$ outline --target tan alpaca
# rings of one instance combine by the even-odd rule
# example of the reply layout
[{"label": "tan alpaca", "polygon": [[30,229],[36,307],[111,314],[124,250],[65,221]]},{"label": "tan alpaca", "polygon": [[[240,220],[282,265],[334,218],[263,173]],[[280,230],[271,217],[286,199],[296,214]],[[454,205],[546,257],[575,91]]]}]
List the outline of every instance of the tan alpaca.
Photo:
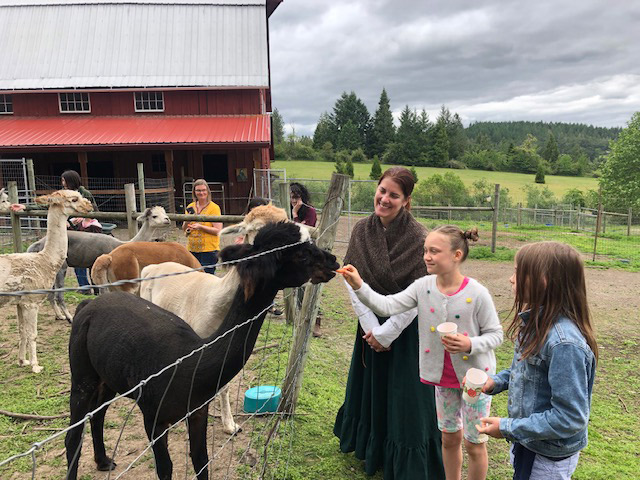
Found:
[{"label": "tan alpaca", "polygon": [[[138,242],[121,245],[107,254],[103,254],[97,258],[91,270],[92,279],[97,284],[112,283],[121,280],[139,278],[142,270],[145,266],[165,262],[175,262],[191,268],[196,268],[201,266],[197,259],[182,245],[174,242]],[[134,283],[108,288],[113,291],[121,290],[130,293],[137,294],[139,290],[139,284]]]},{"label": "tan alpaca", "polygon": [[[43,250],[37,253],[19,253],[0,255],[0,292],[11,292],[51,288],[57,273],[67,256],[67,218],[71,215],[83,214],[92,210],[91,202],[83,198],[77,191],[61,190],[37,199],[37,203],[48,204],[47,227],[47,240]],[[38,373],[43,369],[38,363],[36,348],[38,310],[46,295],[28,295],[18,296],[0,296],[0,306],[16,304],[20,337],[18,357],[19,365],[31,365],[33,372]]]}]

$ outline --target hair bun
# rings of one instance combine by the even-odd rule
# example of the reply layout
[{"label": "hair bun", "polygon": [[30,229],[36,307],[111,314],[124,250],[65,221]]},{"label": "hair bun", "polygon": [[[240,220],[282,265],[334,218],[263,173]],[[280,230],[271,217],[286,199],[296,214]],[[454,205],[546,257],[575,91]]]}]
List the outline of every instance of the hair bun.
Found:
[{"label": "hair bun", "polygon": [[464,231],[463,236],[466,239],[470,240],[474,242],[478,240],[479,238],[478,231],[477,227],[474,227],[474,228],[470,230]]}]

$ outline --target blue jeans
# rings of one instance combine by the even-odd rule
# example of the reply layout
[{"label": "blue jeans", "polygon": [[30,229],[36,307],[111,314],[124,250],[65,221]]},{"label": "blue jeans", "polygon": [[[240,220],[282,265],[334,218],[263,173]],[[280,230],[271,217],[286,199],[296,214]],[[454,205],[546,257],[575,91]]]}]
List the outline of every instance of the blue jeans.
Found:
[{"label": "blue jeans", "polygon": [[[78,284],[80,287],[90,285],[90,283],[88,279],[87,270],[88,269],[82,268],[74,268],[75,273],[77,278]],[[89,293],[89,291],[86,292]]]},{"label": "blue jeans", "polygon": [[[576,469],[578,463],[580,451],[567,458],[557,461],[552,460],[536,453],[529,480],[571,480],[572,475]],[[513,445],[510,449],[510,460],[513,465]]]},{"label": "blue jeans", "polygon": [[[218,260],[218,255],[219,251],[212,251],[210,252],[191,252],[201,264],[203,266],[207,266],[216,264]],[[207,273],[214,274],[216,269],[215,266],[211,267],[203,269]]]}]

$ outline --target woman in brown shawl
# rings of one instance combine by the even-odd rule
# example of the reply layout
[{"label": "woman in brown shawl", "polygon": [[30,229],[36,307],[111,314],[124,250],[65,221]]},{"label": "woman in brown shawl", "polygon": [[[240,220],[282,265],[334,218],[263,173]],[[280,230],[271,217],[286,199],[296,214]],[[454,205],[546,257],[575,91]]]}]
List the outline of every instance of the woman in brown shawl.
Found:
[{"label": "woman in brown shawl", "polygon": [[[357,458],[364,460],[366,473],[371,476],[379,469],[383,470],[385,480],[429,480],[445,478],[441,454],[441,436],[438,430],[433,387],[419,382],[417,312],[410,313],[414,318],[413,323],[399,335],[388,351],[374,352],[361,336],[388,319],[377,317],[353,295],[352,300],[359,322],[343,406],[339,409],[333,431],[340,440],[340,449],[345,453],[354,451]],[[387,169],[380,179],[374,198],[374,213],[355,225],[344,261],[355,265],[362,277],[376,292],[386,295],[397,293],[427,273],[422,257],[426,230],[409,214],[410,198],[415,182],[410,170],[400,167]]]}]

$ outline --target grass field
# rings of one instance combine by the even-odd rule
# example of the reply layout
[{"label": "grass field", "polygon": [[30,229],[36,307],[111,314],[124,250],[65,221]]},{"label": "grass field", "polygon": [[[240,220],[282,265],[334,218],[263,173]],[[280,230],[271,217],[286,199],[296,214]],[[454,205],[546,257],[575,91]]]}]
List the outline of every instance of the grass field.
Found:
[{"label": "grass field", "polygon": [[[425,167],[415,167],[420,181],[436,173],[441,174],[452,172],[459,176],[467,186],[471,187],[472,183],[483,178],[492,183],[498,183],[503,187],[508,188],[510,197],[516,202],[521,202],[526,199],[524,191],[525,185],[537,186],[534,182],[534,174],[526,174],[472,170],[467,169],[463,170]],[[278,161],[271,164],[271,169],[286,169],[287,178],[330,179],[336,164],[328,162],[300,161]],[[596,178],[559,176],[546,175],[546,186],[560,199],[568,189],[575,188],[584,191],[599,188]],[[369,178],[371,164],[354,164],[354,179],[364,180]],[[382,165],[383,171],[391,165]]]}]

